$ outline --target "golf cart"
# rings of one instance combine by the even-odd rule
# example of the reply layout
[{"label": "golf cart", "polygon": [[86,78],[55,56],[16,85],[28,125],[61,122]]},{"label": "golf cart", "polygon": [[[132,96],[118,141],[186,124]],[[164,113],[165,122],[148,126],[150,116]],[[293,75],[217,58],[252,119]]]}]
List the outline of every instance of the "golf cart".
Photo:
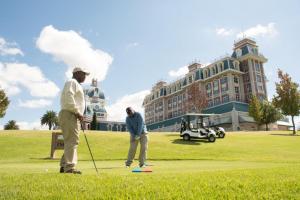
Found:
[{"label": "golf cart", "polygon": [[214,127],[214,131],[215,131],[217,136],[220,138],[224,138],[226,133],[225,134],[225,129],[221,127],[215,126]]},{"label": "golf cart", "polygon": [[206,118],[210,118],[208,117],[212,116],[216,114],[205,114],[191,113],[187,113],[182,119],[181,126],[180,135],[183,139],[183,140],[187,141],[191,139],[206,139],[210,142],[215,142],[217,136],[216,132],[205,125],[204,120]]}]

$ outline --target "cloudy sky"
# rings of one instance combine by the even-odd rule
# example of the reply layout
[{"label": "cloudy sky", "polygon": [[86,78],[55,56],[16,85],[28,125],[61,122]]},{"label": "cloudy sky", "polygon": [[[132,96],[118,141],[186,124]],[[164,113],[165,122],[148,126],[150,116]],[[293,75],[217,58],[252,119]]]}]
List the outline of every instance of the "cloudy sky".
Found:
[{"label": "cloudy sky", "polygon": [[274,96],[277,67],[292,75],[293,80],[299,83],[300,66],[297,60],[300,56],[299,46],[300,18],[300,1],[248,1],[200,1],[196,0],[178,1],[171,0],[161,1],[70,1],[30,1],[2,0],[0,4],[0,85],[7,93],[11,101],[9,108],[5,117],[0,120],[0,128],[9,120],[16,120],[23,129],[39,128],[40,117],[47,110],[59,111],[59,98],[64,82],[70,77],[72,68],[77,65],[84,66],[90,70],[92,74],[89,78],[95,77],[99,80],[107,98],[107,108],[110,119],[123,121],[124,117],[124,108],[130,105],[142,112],[141,104],[144,97],[158,80],[174,80],[186,73],[188,64],[196,60],[205,65],[220,57],[232,52],[233,42],[242,36],[254,37],[260,47],[260,52],[268,58],[265,69],[268,80],[268,97]]}]

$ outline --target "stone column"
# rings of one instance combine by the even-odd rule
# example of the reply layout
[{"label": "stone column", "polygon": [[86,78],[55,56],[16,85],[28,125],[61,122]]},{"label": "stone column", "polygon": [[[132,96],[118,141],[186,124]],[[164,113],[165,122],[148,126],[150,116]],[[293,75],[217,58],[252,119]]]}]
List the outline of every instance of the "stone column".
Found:
[{"label": "stone column", "polygon": [[233,104],[233,110],[231,111],[232,125],[232,129],[233,131],[237,131],[239,126],[239,118],[238,113],[235,108],[235,104]]}]

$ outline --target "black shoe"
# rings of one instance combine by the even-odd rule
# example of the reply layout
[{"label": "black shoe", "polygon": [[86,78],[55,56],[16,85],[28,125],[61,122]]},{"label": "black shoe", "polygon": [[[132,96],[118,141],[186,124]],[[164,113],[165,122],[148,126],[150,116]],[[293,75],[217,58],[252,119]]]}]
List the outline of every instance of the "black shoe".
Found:
[{"label": "black shoe", "polygon": [[148,166],[145,164],[140,164],[139,166],[140,168],[144,168]]},{"label": "black shoe", "polygon": [[66,173],[78,174],[82,174],[82,172],[78,170],[75,169],[71,169],[65,172]]},{"label": "black shoe", "polygon": [[58,172],[63,173],[64,173],[64,167],[60,167],[60,171]]}]

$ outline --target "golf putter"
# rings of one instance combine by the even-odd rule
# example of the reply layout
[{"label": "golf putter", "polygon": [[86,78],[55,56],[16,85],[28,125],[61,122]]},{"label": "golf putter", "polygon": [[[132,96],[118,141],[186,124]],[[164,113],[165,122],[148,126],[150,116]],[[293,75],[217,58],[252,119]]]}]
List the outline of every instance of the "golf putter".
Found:
[{"label": "golf putter", "polygon": [[80,122],[81,128],[84,134],[85,139],[90,153],[94,166],[97,173],[98,174],[99,174],[98,171],[96,164],[91,151],[87,138],[87,136],[86,136],[82,122]]}]

